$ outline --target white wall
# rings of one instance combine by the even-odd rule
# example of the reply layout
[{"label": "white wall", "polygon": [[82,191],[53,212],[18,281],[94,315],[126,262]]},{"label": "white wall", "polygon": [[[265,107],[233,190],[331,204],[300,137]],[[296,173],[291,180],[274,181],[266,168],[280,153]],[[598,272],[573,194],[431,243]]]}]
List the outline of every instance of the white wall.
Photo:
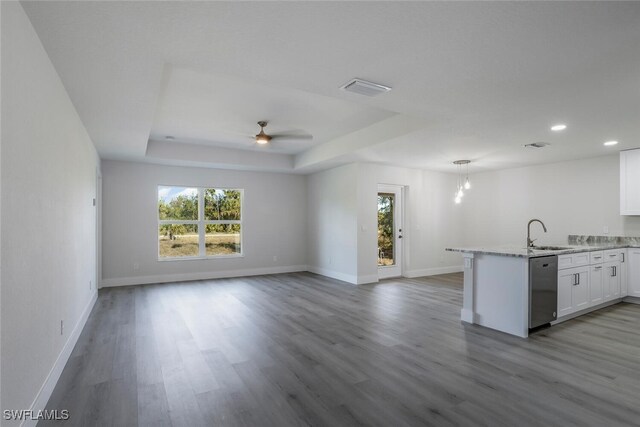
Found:
[{"label": "white wall", "polygon": [[[1,226],[2,230],[1,251],[1,321],[2,409],[43,409],[96,297],[95,210],[91,200],[95,197],[95,177],[98,164],[94,147],[56,72],[20,4],[16,2],[2,2],[2,91]],[[64,334],[60,333],[60,320],[65,322]],[[88,284],[94,281],[92,290]]]},{"label": "white wall", "polygon": [[445,247],[458,245],[461,240],[461,212],[453,202],[452,196],[456,177],[450,174],[370,164],[352,164],[310,175],[308,181],[309,243],[309,264],[312,271],[353,283],[368,283],[377,282],[377,184],[391,184],[405,186],[405,218],[403,275],[411,277],[457,271],[461,270],[459,254],[445,252]]},{"label": "white wall", "polygon": [[603,235],[604,226],[609,226],[609,235],[640,236],[640,217],[628,217],[619,215],[619,156],[617,152],[609,156],[476,174],[471,176],[473,188],[465,197],[461,207],[464,212],[464,234],[463,245],[470,246],[505,244],[526,244],[526,223],[533,218],[541,219],[547,225],[548,233],[544,234],[539,224],[532,224],[532,238],[538,238],[537,244],[555,244],[566,243],[568,234]]},{"label": "white wall", "polygon": [[308,262],[310,271],[353,283],[357,283],[358,276],[357,229],[358,225],[357,192],[358,164],[351,164],[309,175],[307,188],[308,196]]},{"label": "white wall", "polygon": [[[301,175],[236,171],[187,167],[179,167],[115,161],[103,161],[102,166],[102,268],[102,286],[112,286],[185,280],[306,270],[306,177]],[[158,261],[157,185],[198,186],[202,187],[215,186],[244,189],[243,222],[243,258],[168,261]]]},{"label": "white wall", "polygon": [[445,248],[459,244],[462,232],[460,226],[462,218],[459,206],[455,205],[452,197],[456,182],[455,175],[413,169],[393,167],[374,164],[361,164],[359,169],[358,190],[359,211],[358,260],[358,273],[361,282],[374,282],[377,274],[377,184],[390,184],[404,186],[404,223],[403,240],[404,244],[403,275],[409,277],[439,274],[461,270],[460,255],[446,252]]}]

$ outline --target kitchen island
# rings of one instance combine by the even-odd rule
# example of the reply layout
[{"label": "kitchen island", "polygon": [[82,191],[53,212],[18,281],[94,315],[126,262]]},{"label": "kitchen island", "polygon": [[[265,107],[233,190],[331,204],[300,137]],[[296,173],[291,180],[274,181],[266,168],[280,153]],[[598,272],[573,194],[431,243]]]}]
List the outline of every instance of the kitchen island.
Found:
[{"label": "kitchen island", "polygon": [[[530,259],[540,257],[559,256],[559,268],[585,267],[587,276],[590,259],[589,253],[593,252],[598,254],[630,246],[624,243],[618,244],[607,243],[594,245],[566,245],[561,248],[547,249],[530,249],[514,246],[464,248],[447,248],[448,251],[461,252],[463,257],[464,275],[463,306],[461,313],[462,321],[487,327],[521,337],[527,337],[529,333],[530,298],[529,275]],[[564,307],[568,292],[569,305],[571,305],[571,292],[586,289],[585,309],[619,302],[624,295],[619,291],[607,300],[591,302],[588,276],[582,279],[584,287],[573,286],[580,283],[581,276],[570,270],[572,275],[568,278],[573,282],[562,288],[563,283],[558,282],[558,304]],[[584,308],[581,306],[564,312],[558,307],[558,316],[575,313]],[[576,265],[566,265],[572,261]]]}]

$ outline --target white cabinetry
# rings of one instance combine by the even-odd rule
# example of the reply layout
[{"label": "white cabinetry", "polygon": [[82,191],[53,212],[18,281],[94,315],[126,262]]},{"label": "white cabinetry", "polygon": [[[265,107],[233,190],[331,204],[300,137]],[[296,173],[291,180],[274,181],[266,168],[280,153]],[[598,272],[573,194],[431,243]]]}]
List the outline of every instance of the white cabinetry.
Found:
[{"label": "white cabinetry", "polygon": [[622,267],[622,262],[624,259],[624,250],[614,249],[605,251],[604,252],[604,271],[603,294],[604,302],[610,301],[621,297],[621,293],[622,281],[621,282],[623,268]]},{"label": "white cabinetry", "polygon": [[626,261],[627,271],[628,290],[627,292],[628,296],[635,297],[640,297],[640,248],[629,248],[627,251],[627,257]]},{"label": "white cabinetry", "polygon": [[582,266],[567,269],[559,270],[558,277],[558,317],[570,314],[588,307],[590,303],[589,292],[589,266]]},{"label": "white cabinetry", "polygon": [[620,151],[620,215],[640,215],[640,149]]},{"label": "white cabinetry", "polygon": [[591,265],[589,272],[590,296],[590,305],[593,306],[603,303],[603,285],[604,271],[602,263],[597,265]]},{"label": "white cabinetry", "polygon": [[590,264],[590,252],[580,252],[582,253],[577,253],[562,255],[558,256],[558,270],[576,267],[588,265]]},{"label": "white cabinetry", "polygon": [[604,264],[604,270],[605,270],[603,286],[603,296],[604,302],[610,301],[614,299],[620,298],[620,262],[617,261],[613,262],[609,262]]},{"label": "white cabinetry", "polygon": [[628,294],[628,256],[627,249],[620,249],[620,263],[621,261],[620,269],[620,273],[621,289],[620,296],[625,298]]},{"label": "white cabinetry", "polygon": [[[627,249],[612,249],[614,250],[597,251],[560,255],[558,259],[558,317],[564,316],[611,301],[622,298],[627,293],[627,275],[636,274],[636,295],[640,297],[640,249],[635,250],[634,256],[636,261],[634,272],[627,271],[627,266],[631,265]],[[633,280],[629,276],[629,283]]]}]

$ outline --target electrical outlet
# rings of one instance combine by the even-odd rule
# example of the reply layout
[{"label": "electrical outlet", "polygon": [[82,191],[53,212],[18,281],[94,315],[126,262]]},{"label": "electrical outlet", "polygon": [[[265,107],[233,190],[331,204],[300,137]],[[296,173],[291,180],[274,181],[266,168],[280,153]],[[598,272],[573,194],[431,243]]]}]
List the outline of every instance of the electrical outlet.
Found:
[{"label": "electrical outlet", "polygon": [[328,259],[328,263],[331,264],[332,264],[332,257],[329,257]]},{"label": "electrical outlet", "polygon": [[609,226],[604,226],[603,228],[603,232],[605,235],[609,234]]},{"label": "electrical outlet", "polygon": [[60,335],[63,335],[64,333],[64,322],[62,319],[60,322]]},{"label": "electrical outlet", "polygon": [[276,262],[278,261],[278,256],[276,255],[273,256],[273,261]]},{"label": "electrical outlet", "polygon": [[139,266],[140,267],[138,262],[134,262],[136,263],[133,263],[133,270],[135,271],[139,270]]}]

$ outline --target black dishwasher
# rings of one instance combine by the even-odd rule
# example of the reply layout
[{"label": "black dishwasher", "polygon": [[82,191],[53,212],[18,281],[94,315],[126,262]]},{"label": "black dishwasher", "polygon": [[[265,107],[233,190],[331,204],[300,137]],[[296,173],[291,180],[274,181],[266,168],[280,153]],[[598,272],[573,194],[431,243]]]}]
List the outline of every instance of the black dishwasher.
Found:
[{"label": "black dishwasher", "polygon": [[529,258],[529,328],[532,329],[549,323],[557,319],[557,298],[558,256],[548,256]]}]

